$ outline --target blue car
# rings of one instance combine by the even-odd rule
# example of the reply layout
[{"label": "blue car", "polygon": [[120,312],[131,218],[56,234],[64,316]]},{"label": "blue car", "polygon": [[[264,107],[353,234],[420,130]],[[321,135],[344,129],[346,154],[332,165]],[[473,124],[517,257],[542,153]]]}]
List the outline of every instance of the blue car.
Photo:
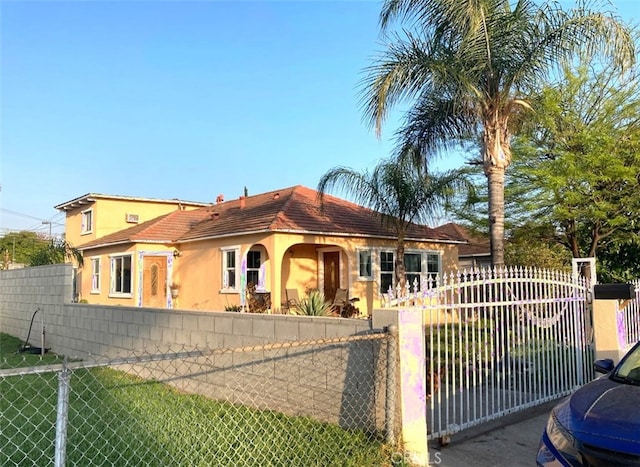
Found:
[{"label": "blue car", "polygon": [[640,466],[640,341],[624,357],[616,367],[611,359],[598,360],[594,363],[595,371],[606,374],[585,385],[555,407],[552,411],[540,443],[536,461],[538,466]]}]

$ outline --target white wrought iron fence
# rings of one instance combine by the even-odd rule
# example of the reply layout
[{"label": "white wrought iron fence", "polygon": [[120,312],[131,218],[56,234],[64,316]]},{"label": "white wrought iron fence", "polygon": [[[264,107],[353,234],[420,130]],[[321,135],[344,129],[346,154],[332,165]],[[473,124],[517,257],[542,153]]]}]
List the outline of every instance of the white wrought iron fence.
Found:
[{"label": "white wrought iron fence", "polygon": [[0,466],[46,465],[105,466],[171,465],[176,466],[286,466],[388,465],[389,441],[394,443],[396,344],[390,333],[368,333],[350,337],[301,342],[288,342],[233,349],[167,349],[162,352],[144,352],[116,358],[90,358],[79,361],[63,360],[48,354],[43,357],[23,354],[0,357]]},{"label": "white wrought iron fence", "polygon": [[444,439],[462,429],[566,395],[592,378],[592,353],[586,283],[568,273],[522,268],[472,270],[436,277],[419,285],[415,282],[405,289],[388,293],[387,303],[397,306],[408,306],[424,314],[427,356],[428,437]]},{"label": "white wrought iron fence", "polygon": [[636,295],[635,298],[629,301],[620,312],[622,313],[621,317],[622,321],[619,325],[619,332],[621,332],[625,344],[629,348],[640,341],[640,280],[636,280],[631,282],[634,286]]}]

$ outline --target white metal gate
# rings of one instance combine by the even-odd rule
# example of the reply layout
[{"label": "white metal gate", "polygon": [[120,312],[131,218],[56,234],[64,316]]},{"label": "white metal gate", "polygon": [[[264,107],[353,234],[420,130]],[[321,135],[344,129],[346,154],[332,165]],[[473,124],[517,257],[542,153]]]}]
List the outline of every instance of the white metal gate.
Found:
[{"label": "white metal gate", "polygon": [[420,288],[414,283],[403,303],[423,312],[425,319],[427,382],[428,435],[430,439],[446,437],[463,429],[567,395],[592,378],[592,352],[589,308],[587,302],[587,285],[569,273],[519,268],[507,269],[481,269],[435,278]]}]

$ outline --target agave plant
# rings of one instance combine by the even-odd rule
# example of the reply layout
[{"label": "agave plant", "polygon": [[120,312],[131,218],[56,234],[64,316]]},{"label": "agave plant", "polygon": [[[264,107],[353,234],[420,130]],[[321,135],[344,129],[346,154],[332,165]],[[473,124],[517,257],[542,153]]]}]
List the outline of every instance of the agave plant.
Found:
[{"label": "agave plant", "polygon": [[324,293],[316,289],[308,290],[307,296],[294,306],[293,314],[307,316],[332,316],[332,311],[331,304],[327,302]]}]

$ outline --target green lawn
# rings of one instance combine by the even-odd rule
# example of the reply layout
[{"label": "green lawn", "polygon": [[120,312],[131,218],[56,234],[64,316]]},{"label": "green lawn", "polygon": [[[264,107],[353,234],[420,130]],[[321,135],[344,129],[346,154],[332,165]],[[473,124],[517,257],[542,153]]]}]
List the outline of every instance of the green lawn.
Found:
[{"label": "green lawn", "polygon": [[[161,383],[145,380],[106,368],[76,371],[72,375],[68,432],[67,465],[118,466],[295,466],[369,466],[390,465],[389,449],[381,442],[364,433],[346,431],[335,425],[315,421],[305,417],[291,417],[269,411],[261,411],[211,400],[201,396],[181,393]],[[54,458],[57,388],[57,373],[0,378],[0,465],[51,465]],[[19,339],[0,334],[0,364],[3,368],[44,364],[40,356],[27,354],[13,355],[20,346]],[[56,356],[47,354],[43,361],[56,361]]]}]

